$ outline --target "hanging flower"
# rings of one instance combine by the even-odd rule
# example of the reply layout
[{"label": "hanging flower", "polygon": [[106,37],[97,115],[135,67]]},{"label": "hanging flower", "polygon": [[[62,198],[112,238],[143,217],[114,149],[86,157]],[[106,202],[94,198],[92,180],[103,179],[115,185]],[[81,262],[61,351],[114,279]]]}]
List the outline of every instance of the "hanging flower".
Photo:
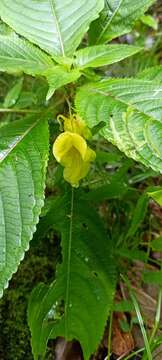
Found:
[{"label": "hanging flower", "polygon": [[83,120],[82,120],[78,114],[74,114],[73,116],[72,114],[70,118],[64,117],[66,116],[60,115],[59,114],[58,119],[63,125],[64,131],[67,131],[78,134],[82,136],[86,139],[88,140],[91,139],[92,135],[90,130]]},{"label": "hanging flower", "polygon": [[[59,135],[54,143],[53,148],[53,153],[57,161],[64,167],[64,171],[63,175],[65,180],[75,187],[79,187],[79,181],[87,175],[90,166],[90,162],[95,160],[96,155],[94,151],[88,147],[86,140],[80,135],[76,132],[66,131]],[[69,130],[73,128],[70,128],[71,124],[65,126],[66,130],[69,125]]]}]

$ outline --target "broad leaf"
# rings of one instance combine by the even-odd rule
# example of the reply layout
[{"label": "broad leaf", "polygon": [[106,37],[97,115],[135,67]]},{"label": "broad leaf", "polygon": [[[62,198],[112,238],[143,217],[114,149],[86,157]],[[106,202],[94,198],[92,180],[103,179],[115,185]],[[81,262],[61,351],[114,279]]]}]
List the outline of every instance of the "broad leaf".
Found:
[{"label": "broad leaf", "polygon": [[9,0],[1,0],[0,5],[0,15],[3,21],[12,27],[15,31],[51,54],[58,55],[71,55],[78,46],[84,34],[89,27],[90,22],[97,18],[104,5],[104,0],[61,0],[63,1],[57,0],[15,0],[17,1]]},{"label": "broad leaf", "polygon": [[48,129],[46,121],[36,118],[30,117],[14,122],[2,127],[0,133],[0,296],[3,292],[3,289],[7,287],[12,274],[16,271],[19,264],[23,258],[36,227],[41,209],[43,205],[45,180],[45,176],[48,154]]},{"label": "broad leaf", "polygon": [[143,0],[139,1],[129,0],[105,0],[105,7],[99,19],[93,23],[91,27],[90,32],[91,43],[95,43],[97,44],[106,42],[104,41],[109,41],[119,36],[130,32],[136,20],[140,18],[144,13],[156,0]]},{"label": "broad leaf", "polygon": [[94,84],[91,84],[80,89],[76,98],[76,106],[78,111],[91,127],[94,126],[101,121],[105,121],[105,127],[100,131],[104,137],[115,145],[128,156],[140,162],[156,171],[162,172],[162,125],[161,121],[162,117],[162,86],[156,82],[132,79],[111,79]]},{"label": "broad leaf", "polygon": [[98,46],[94,46],[88,47],[84,49],[78,50],[75,54],[75,65],[81,67],[81,68],[92,67],[97,67],[112,64],[125,58],[133,55],[142,50],[141,49],[140,47],[131,46],[127,45],[108,45],[110,46],[102,45],[96,45]]},{"label": "broad leaf", "polygon": [[144,70],[140,72],[139,71],[138,78],[142,79],[142,78],[146,80],[151,80],[158,81],[156,82],[162,83],[162,65],[156,65],[158,66],[154,66],[147,68]]},{"label": "broad leaf", "polygon": [[116,279],[115,270],[115,263],[112,254],[112,245],[108,238],[103,225],[97,214],[85,199],[81,197],[80,192],[74,191],[74,199],[70,200],[70,194],[56,200],[53,207],[43,220],[44,223],[50,225],[62,234],[62,252],[63,262],[57,267],[56,280],[50,287],[42,284],[38,285],[32,294],[29,305],[29,323],[32,334],[32,346],[35,360],[45,353],[46,344],[49,338],[55,338],[58,336],[64,336],[67,340],[76,339],[80,341],[84,354],[84,359],[88,360],[92,352],[94,352],[103,334],[108,314],[112,305]]},{"label": "broad leaf", "polygon": [[35,75],[40,74],[48,68],[54,65],[54,63],[49,56],[39,49],[27,41],[22,39],[16,34],[8,29],[3,30],[5,31],[0,31],[0,71],[5,71],[10,73],[14,73],[22,71],[28,74]]}]

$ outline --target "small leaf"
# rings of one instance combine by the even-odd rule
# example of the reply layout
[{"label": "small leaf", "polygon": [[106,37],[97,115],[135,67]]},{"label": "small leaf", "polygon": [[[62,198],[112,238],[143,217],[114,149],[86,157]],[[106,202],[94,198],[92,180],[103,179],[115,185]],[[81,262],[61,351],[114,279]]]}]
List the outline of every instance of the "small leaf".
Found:
[{"label": "small leaf", "polygon": [[54,66],[54,67],[46,71],[43,75],[46,76],[47,79],[49,84],[49,88],[46,99],[49,100],[57,89],[69,83],[76,81],[81,75],[79,69],[75,69],[69,70],[62,66],[57,65],[59,66]]},{"label": "small leaf", "polygon": [[121,328],[122,332],[129,333],[131,329],[130,330],[130,325],[128,323],[126,319],[121,319],[119,320],[120,330]]},{"label": "small leaf", "polygon": [[162,206],[162,188],[160,187],[155,187],[157,188],[153,188],[156,190],[152,190],[148,191],[148,195],[152,198],[161,206]]},{"label": "small leaf", "polygon": [[162,286],[162,270],[156,271],[145,271],[143,274],[143,281],[149,284],[152,284]]},{"label": "small leaf", "polygon": [[132,261],[134,260],[138,260],[143,262],[147,262],[147,253],[143,251],[135,249],[136,250],[132,249],[120,248],[122,249],[116,249],[115,252],[118,257],[123,257],[128,259]]},{"label": "small leaf", "polygon": [[158,23],[157,18],[156,20],[153,16],[149,15],[143,15],[140,19],[142,23],[154,29],[155,30],[159,29],[158,28]]},{"label": "small leaf", "polygon": [[22,89],[23,79],[21,79],[23,78],[19,79],[16,83],[9,91],[6,96],[4,100],[3,106],[5,107],[3,108],[9,108],[15,105],[20,95]]},{"label": "small leaf", "polygon": [[1,128],[0,137],[0,250],[0,295],[2,297],[3,289],[7,287],[12,275],[16,270],[26,251],[29,247],[29,243],[36,228],[43,203],[44,196],[45,178],[48,154],[48,126],[46,121],[38,118],[27,117],[22,120],[15,121]]},{"label": "small leaf", "polygon": [[129,230],[128,229],[127,237],[133,237],[135,234],[138,228],[143,221],[145,217],[147,209],[148,203],[148,197],[146,193],[143,193],[139,198],[135,207],[132,219]]},{"label": "small leaf", "polygon": [[114,303],[113,308],[114,311],[119,312],[133,312],[134,310],[134,308],[132,302],[131,302],[127,300],[121,300],[120,302]]},{"label": "small leaf", "polygon": [[155,239],[150,243],[151,248],[155,251],[160,251],[161,253],[162,249],[162,237],[159,237]]},{"label": "small leaf", "polygon": [[89,47],[79,50],[75,53],[75,65],[81,68],[92,67],[97,67],[112,64],[116,62],[120,61],[126,58],[127,57],[131,56],[142,50],[140,47],[138,47],[127,45],[96,45],[98,46],[93,46]]}]

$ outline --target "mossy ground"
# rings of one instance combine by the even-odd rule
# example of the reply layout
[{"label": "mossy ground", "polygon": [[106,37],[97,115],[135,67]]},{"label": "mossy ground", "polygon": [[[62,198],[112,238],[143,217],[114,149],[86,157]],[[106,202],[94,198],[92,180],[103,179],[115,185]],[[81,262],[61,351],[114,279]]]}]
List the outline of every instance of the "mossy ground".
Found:
[{"label": "mossy ground", "polygon": [[[30,343],[30,332],[27,323],[27,306],[29,297],[32,290],[39,282],[43,282],[48,283],[53,279],[54,275],[56,260],[58,257],[58,241],[54,236],[46,240],[42,241],[35,245],[33,240],[30,250],[26,255],[20,266],[18,272],[13,277],[8,289],[4,291],[4,296],[0,302],[0,360],[33,360]],[[47,353],[47,359],[55,358],[53,357],[50,349]]]}]

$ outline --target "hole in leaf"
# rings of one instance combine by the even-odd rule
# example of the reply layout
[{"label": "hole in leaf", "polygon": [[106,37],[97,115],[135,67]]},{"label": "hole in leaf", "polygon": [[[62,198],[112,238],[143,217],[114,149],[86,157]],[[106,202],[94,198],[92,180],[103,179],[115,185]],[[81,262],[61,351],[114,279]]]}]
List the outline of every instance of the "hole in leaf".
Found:
[{"label": "hole in leaf", "polygon": [[64,304],[64,300],[59,300],[61,301],[56,301],[56,302],[52,307],[48,313],[45,320],[48,321],[57,321],[61,319],[64,314],[64,310],[65,306]]},{"label": "hole in leaf", "polygon": [[82,227],[87,230],[88,230],[88,227],[86,223],[82,223]]},{"label": "hole in leaf", "polygon": [[98,277],[98,273],[94,271],[93,270],[92,275],[97,278]]}]

